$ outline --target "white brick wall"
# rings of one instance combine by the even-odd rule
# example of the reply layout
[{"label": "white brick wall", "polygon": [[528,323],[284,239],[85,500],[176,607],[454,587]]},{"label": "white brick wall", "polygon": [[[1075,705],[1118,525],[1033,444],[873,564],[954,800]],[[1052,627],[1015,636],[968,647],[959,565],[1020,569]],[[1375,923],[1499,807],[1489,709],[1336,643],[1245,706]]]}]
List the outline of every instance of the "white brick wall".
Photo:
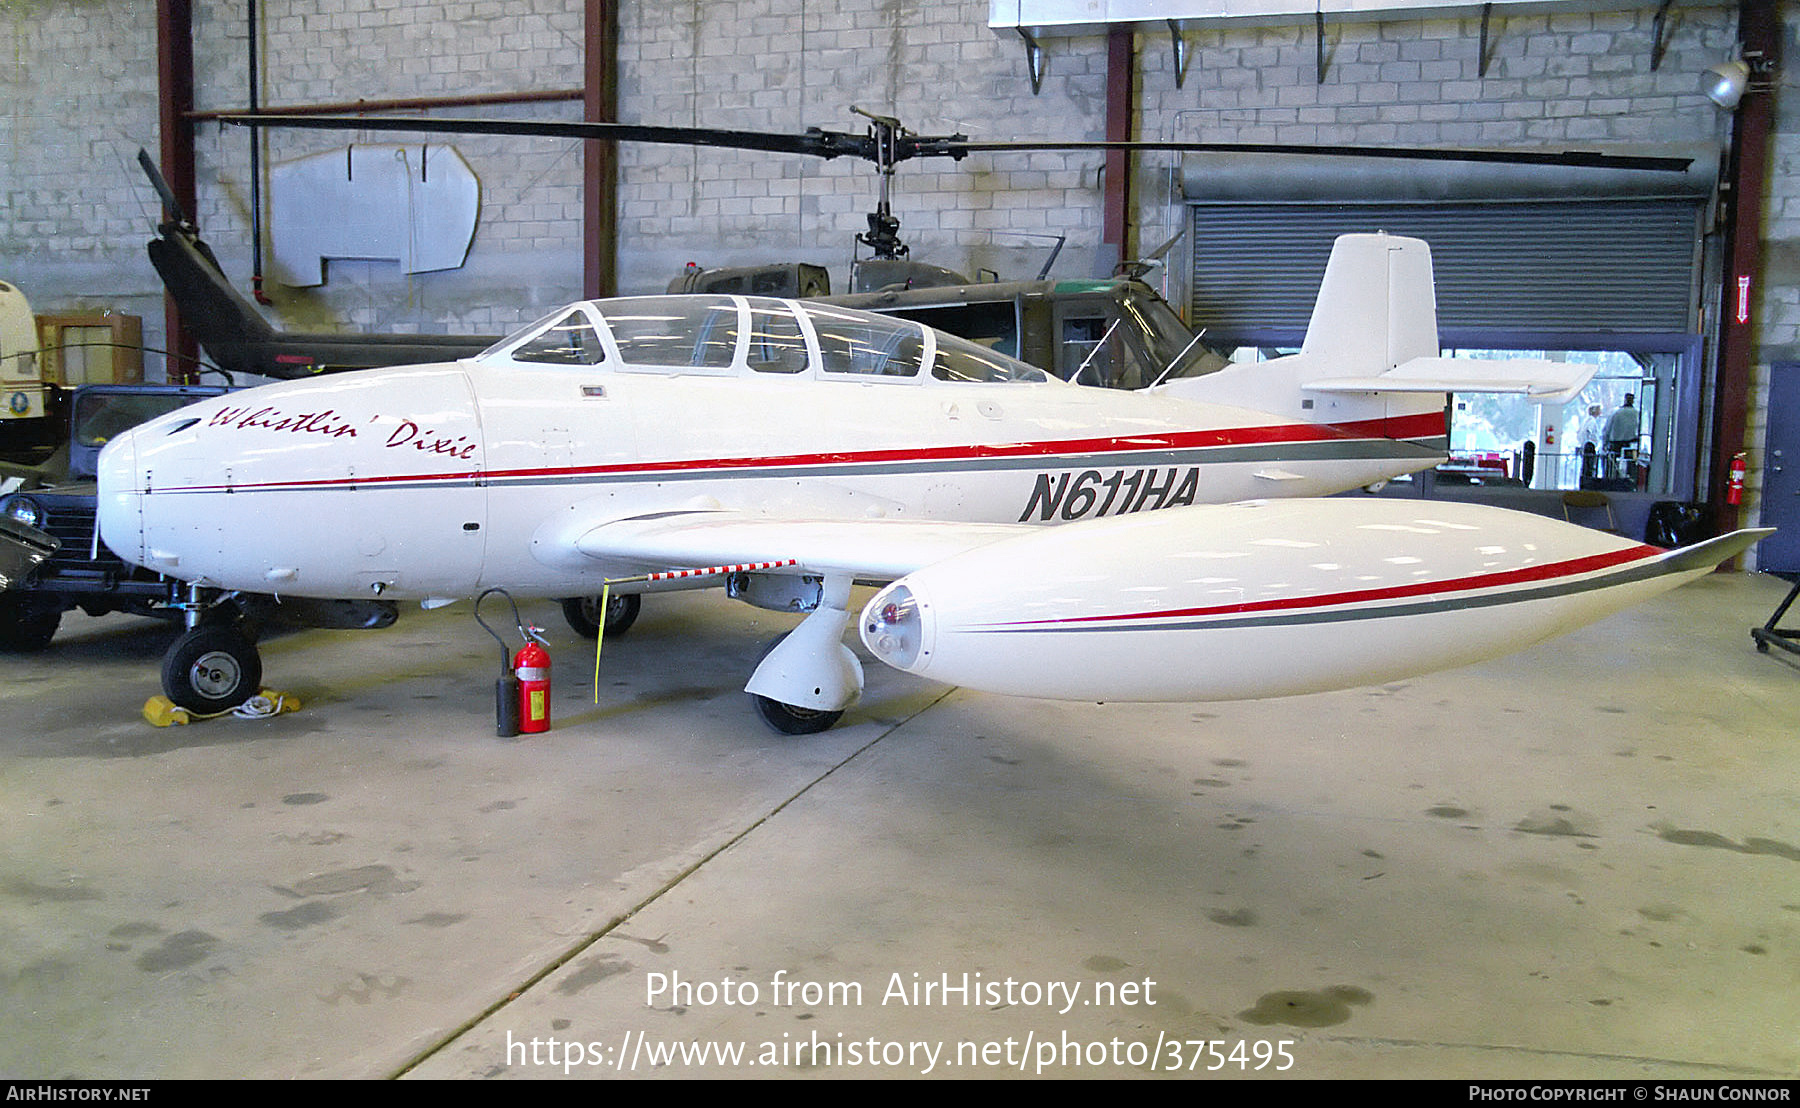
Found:
[{"label": "white brick wall", "polygon": [[0,201],[0,278],[18,284],[39,312],[106,306],[146,317],[148,340],[160,338],[162,292],[142,251],[156,213],[156,202],[135,166],[138,146],[156,147],[154,6],[78,3],[0,4]]}]

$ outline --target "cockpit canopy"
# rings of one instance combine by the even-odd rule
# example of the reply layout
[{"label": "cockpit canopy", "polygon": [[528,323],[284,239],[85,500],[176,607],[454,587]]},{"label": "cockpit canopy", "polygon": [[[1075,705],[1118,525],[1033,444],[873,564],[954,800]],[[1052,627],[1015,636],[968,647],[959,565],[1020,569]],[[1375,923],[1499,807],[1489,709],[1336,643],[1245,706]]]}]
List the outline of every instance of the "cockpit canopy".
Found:
[{"label": "cockpit canopy", "polygon": [[582,302],[562,308],[516,332],[476,357],[475,362],[492,365],[567,365],[618,371],[673,374],[806,376],[843,380],[934,380],[970,383],[1043,383],[1052,380],[1046,372],[981,345],[899,318],[814,303],[736,296],[690,295],[625,298]]}]

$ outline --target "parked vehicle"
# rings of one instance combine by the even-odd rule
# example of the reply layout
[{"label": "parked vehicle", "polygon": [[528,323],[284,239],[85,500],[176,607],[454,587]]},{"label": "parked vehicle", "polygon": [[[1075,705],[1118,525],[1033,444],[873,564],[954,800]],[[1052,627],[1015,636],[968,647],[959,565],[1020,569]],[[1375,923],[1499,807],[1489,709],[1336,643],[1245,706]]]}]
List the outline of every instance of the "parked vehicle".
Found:
[{"label": "parked vehicle", "polygon": [[171,615],[188,585],[126,563],[99,541],[96,526],[96,463],[101,448],[112,436],[154,417],[228,390],[220,386],[92,385],[76,390],[71,400],[67,483],[23,491],[0,499],[0,514],[53,536],[61,547],[22,581],[0,595],[0,650],[23,652],[43,649],[50,643],[65,612],[78,608],[96,616],[112,612]]}]

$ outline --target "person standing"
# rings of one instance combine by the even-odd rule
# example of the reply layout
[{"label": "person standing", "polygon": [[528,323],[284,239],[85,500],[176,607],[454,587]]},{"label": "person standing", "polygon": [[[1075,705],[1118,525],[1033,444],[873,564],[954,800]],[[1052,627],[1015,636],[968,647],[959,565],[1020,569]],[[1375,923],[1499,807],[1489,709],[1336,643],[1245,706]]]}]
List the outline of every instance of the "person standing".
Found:
[{"label": "person standing", "polygon": [[1640,412],[1634,405],[1634,394],[1626,394],[1621,407],[1613,412],[1606,425],[1603,436],[1605,449],[1614,475],[1623,475],[1625,458],[1627,450],[1635,451],[1641,431]]}]

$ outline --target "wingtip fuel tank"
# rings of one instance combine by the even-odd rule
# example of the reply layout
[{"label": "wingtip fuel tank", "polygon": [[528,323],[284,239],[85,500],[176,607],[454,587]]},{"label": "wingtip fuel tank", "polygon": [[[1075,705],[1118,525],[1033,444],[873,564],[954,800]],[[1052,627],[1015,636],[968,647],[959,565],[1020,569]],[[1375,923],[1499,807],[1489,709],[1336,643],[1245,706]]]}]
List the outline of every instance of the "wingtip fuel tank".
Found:
[{"label": "wingtip fuel tank", "polygon": [[865,645],[882,661],[911,673],[982,691],[1066,700],[1203,701],[1295,695],[1378,683],[1494,658],[1602,618],[1703,574],[1768,533],[1748,530],[1675,552],[1555,520],[1481,505],[1356,498],[1204,505],[1048,529],[976,549],[910,574],[875,595],[859,621]]}]

